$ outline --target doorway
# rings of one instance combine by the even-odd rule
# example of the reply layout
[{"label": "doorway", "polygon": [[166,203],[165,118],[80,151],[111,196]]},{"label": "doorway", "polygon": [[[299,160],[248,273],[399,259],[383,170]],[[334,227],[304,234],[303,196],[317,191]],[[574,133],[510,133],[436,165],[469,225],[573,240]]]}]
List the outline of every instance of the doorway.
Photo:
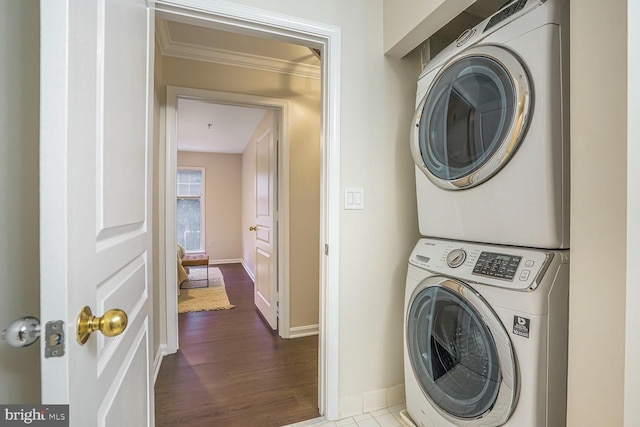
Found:
[{"label": "doorway", "polygon": [[[264,11],[256,13],[254,9],[248,10],[238,6],[238,10],[218,10],[215,4],[206,12],[192,10],[188,8],[172,6],[167,2],[158,2],[156,6],[158,19],[176,19],[194,25],[252,34],[262,37],[271,37],[320,49],[324,57],[322,71],[321,176],[320,237],[322,252],[320,259],[320,278],[319,365],[319,405],[321,414],[329,418],[336,418],[338,413],[338,316],[338,228],[330,226],[338,223],[339,207],[339,163],[338,142],[340,42],[339,28],[322,24],[314,25],[293,18],[283,24],[281,16]],[[166,149],[163,158],[165,176],[161,180],[167,185],[166,175],[170,174],[174,164],[171,151]],[[171,234],[167,233],[164,247],[166,259],[171,259],[176,249]],[[171,315],[176,311],[167,297],[166,306],[167,326],[176,323]],[[167,281],[172,281],[171,272],[167,271]],[[171,223],[170,218],[165,218],[165,223]],[[168,342],[167,353],[172,350]],[[170,331],[167,338],[172,339]]]},{"label": "doorway", "polygon": [[[254,295],[255,305],[272,330],[278,330],[278,286],[283,291],[289,289],[289,283],[278,276],[278,271],[287,271],[288,259],[283,259],[282,268],[277,268],[280,257],[279,242],[283,233],[289,228],[288,209],[284,211],[283,221],[278,221],[280,199],[289,200],[289,185],[279,185],[282,180],[278,169],[277,153],[282,153],[278,146],[284,139],[279,135],[282,113],[281,108],[265,109],[263,104],[256,105],[242,95],[224,95],[224,99],[232,97],[244,102],[231,104],[218,102],[215,92],[201,90],[201,97],[196,99],[178,94],[176,114],[171,114],[169,120],[177,117],[177,138],[170,137],[170,145],[177,145],[178,178],[185,177],[178,180],[177,239],[187,252],[205,253],[209,264],[241,263],[254,282]],[[287,318],[284,326],[280,325],[280,336],[288,337],[289,298],[280,300],[280,312]],[[309,272],[309,291],[317,294],[318,272]],[[187,226],[195,231],[184,237],[181,229]],[[180,293],[179,300],[186,302],[190,295]],[[199,282],[188,286],[202,286]]]}]

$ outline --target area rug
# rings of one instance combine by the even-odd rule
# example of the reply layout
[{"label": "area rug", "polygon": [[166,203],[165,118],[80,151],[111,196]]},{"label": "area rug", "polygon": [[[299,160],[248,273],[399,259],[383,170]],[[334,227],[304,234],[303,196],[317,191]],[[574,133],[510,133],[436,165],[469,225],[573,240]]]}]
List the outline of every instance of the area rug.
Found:
[{"label": "area rug", "polygon": [[[185,288],[181,289],[178,299],[178,313],[221,310],[233,309],[235,306],[230,303],[226,291],[222,274],[218,268],[214,267],[209,267],[209,279],[207,287],[193,288]],[[202,282],[206,282],[206,271],[201,267],[203,278]]]},{"label": "area rug", "polygon": [[224,286],[223,276],[220,269],[217,267],[209,267],[208,282],[207,281],[207,271],[205,267],[190,266],[188,278],[180,285],[180,289],[190,289],[210,287],[220,286]]}]

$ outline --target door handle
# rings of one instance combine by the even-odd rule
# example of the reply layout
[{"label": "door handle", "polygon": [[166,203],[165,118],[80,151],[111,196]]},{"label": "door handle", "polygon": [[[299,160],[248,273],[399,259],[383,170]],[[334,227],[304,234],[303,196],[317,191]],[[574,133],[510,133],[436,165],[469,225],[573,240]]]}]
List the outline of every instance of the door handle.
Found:
[{"label": "door handle", "polygon": [[77,332],[76,337],[79,344],[81,345],[85,344],[92,332],[99,330],[106,336],[111,337],[119,335],[125,330],[128,322],[127,314],[123,310],[117,309],[112,309],[105,312],[103,316],[99,317],[93,316],[90,308],[86,306],[81,309],[78,316],[77,323]]},{"label": "door handle", "polygon": [[14,321],[6,329],[2,331],[1,337],[7,344],[13,347],[19,348],[28,346],[36,342],[40,338],[41,331],[39,319],[29,316],[25,316]]},{"label": "door handle", "polygon": [[257,226],[250,226],[249,229],[249,231],[255,231],[257,230]]}]

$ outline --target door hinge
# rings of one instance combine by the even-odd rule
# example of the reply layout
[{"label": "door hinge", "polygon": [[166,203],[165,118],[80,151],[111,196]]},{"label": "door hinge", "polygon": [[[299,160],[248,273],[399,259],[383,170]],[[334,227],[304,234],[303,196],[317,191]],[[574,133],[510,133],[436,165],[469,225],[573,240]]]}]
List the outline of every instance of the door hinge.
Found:
[{"label": "door hinge", "polygon": [[327,244],[325,244],[325,248],[324,249],[325,255],[327,255],[328,257],[329,251],[329,245]]}]

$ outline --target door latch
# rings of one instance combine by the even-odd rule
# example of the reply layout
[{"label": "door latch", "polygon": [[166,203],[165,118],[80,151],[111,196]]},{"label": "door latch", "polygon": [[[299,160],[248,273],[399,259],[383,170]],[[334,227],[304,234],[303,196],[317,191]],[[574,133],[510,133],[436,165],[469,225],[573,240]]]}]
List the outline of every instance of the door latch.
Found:
[{"label": "door latch", "polygon": [[[1,337],[8,345],[18,348],[26,347],[36,342],[41,337],[41,327],[39,319],[31,316],[27,316],[18,319],[10,324],[2,333]],[[45,358],[56,357],[62,357],[65,353],[65,346],[64,323],[61,321],[52,321],[46,323],[45,330]]]},{"label": "door latch", "polygon": [[56,357],[62,357],[65,353],[65,346],[64,323],[61,321],[51,321],[46,324],[45,358]]}]

